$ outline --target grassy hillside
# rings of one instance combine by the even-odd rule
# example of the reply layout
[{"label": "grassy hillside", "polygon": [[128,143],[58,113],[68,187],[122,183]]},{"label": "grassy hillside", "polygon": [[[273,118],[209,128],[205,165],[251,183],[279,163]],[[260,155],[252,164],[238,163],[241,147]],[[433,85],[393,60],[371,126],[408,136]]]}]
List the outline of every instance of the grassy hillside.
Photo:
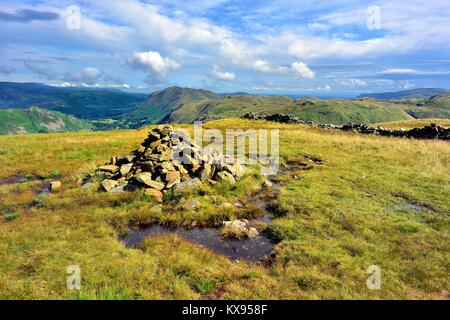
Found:
[{"label": "grassy hillside", "polygon": [[143,124],[160,122],[167,123],[191,123],[195,120],[212,120],[230,117],[237,117],[248,112],[254,112],[259,114],[288,113],[298,116],[302,120],[325,123],[342,124],[353,122],[370,124],[380,122],[410,120],[416,118],[450,118],[450,100],[445,94],[427,99],[412,98],[392,101],[368,99],[337,99],[323,100],[315,98],[305,98],[293,99],[283,96],[236,95],[232,94],[220,96],[208,91],[192,89],[174,87],[160,91],[152,96],[127,117],[128,125],[131,123],[133,127],[138,127]]},{"label": "grassy hillside", "polygon": [[93,125],[88,121],[78,119],[72,116],[61,113],[60,112],[50,111],[36,107],[32,107],[28,109],[10,109],[0,110],[0,134],[34,133],[39,133],[77,131],[89,130],[93,129]]},{"label": "grassy hillside", "polygon": [[358,96],[358,98],[363,98],[367,97],[376,99],[387,100],[397,99],[414,98],[427,98],[444,93],[448,92],[450,91],[446,89],[430,88],[417,88],[419,89],[414,89],[398,91],[394,92],[372,93],[365,93]]},{"label": "grassy hillside", "polygon": [[[212,120],[239,116],[248,112],[272,114],[277,113],[288,113],[298,116],[301,120],[338,124],[353,122],[369,124],[381,122],[408,120],[418,118],[435,118],[450,119],[450,94],[444,93],[427,98],[420,98],[409,95],[408,98],[397,100],[375,100],[370,98],[352,99],[337,99],[323,100],[312,97],[294,99],[284,96],[262,96],[242,94],[219,95],[208,90],[174,87],[155,92],[148,96],[141,94],[130,94],[116,90],[68,88],[51,87],[40,84],[4,83],[0,84],[0,109],[10,107],[26,107],[32,105],[73,115],[79,118],[94,120],[97,129],[139,128],[145,125],[159,123],[191,123],[195,120]],[[423,89],[424,91],[430,93],[430,89]]]},{"label": "grassy hillside", "polygon": [[63,88],[53,87],[35,83],[24,83],[0,82],[0,109],[13,108],[27,108],[33,106],[61,112],[85,119],[97,119],[115,117],[119,116],[131,110],[139,103],[145,100],[148,95],[127,93],[118,90],[71,88]]},{"label": "grassy hillside", "polygon": [[176,110],[170,118],[172,123],[189,123],[196,119],[218,119],[233,116],[239,116],[245,113],[250,112],[270,114],[277,113],[289,113],[297,116],[303,120],[325,123],[344,124],[349,122],[368,123],[414,119],[402,107],[397,104],[385,101],[365,100],[349,100],[341,99],[323,100],[312,98],[306,98],[292,99],[288,97],[278,96],[235,96],[231,95],[220,101],[210,101],[193,103],[187,104]]},{"label": "grassy hillside", "polygon": [[433,118],[450,119],[450,93],[444,93],[437,95],[430,98],[412,98],[404,99],[396,101],[396,103],[400,104],[405,111],[409,114],[415,118]]},{"label": "grassy hillside", "polygon": [[[179,225],[203,224],[248,214],[246,204],[253,177],[248,177],[232,188],[220,184],[201,192],[186,195],[186,199],[197,198],[202,205],[196,209],[181,209],[173,201],[163,205],[170,213],[163,213],[155,202],[139,193],[107,194],[77,187],[77,179],[114,155],[124,154],[137,147],[147,135],[147,130],[131,130],[0,137],[0,262],[0,298],[9,299],[87,299],[211,299],[270,299],[274,298],[295,299],[407,299],[448,299],[448,266],[450,247],[450,184],[450,144],[442,141],[423,141],[362,135],[323,130],[314,127],[235,119],[208,122],[208,126],[223,130],[230,128],[279,128],[282,161],[299,165],[295,171],[278,177],[283,184],[278,202],[288,215],[277,218],[267,232],[281,241],[277,243],[271,265],[264,266],[244,261],[234,262],[176,236],[158,236],[148,239],[141,249],[128,249],[116,238],[128,221],[174,222]],[[82,287],[80,291],[66,290],[66,268],[75,263],[81,268]],[[371,290],[366,287],[367,269],[371,264],[381,267],[381,290]],[[61,190],[45,198],[38,195],[43,184],[56,178],[63,182]],[[214,197],[219,201],[241,202],[245,207],[219,209]],[[318,165],[307,158],[319,158],[324,162]],[[28,179],[15,179],[20,175],[28,175]]]},{"label": "grassy hillside", "polygon": [[141,124],[148,124],[166,122],[179,122],[171,118],[171,114],[176,110],[183,107],[185,105],[193,102],[200,103],[204,101],[217,100],[222,100],[221,96],[207,90],[176,87],[170,87],[163,90],[152,93],[145,102],[141,103],[136,109],[125,116],[126,121],[128,121],[138,125]]},{"label": "grassy hillside", "polygon": [[375,126],[379,126],[390,129],[398,129],[402,128],[407,129],[420,128],[434,123],[443,127],[450,127],[450,119],[413,119],[415,120],[398,121],[379,123],[373,125]]}]

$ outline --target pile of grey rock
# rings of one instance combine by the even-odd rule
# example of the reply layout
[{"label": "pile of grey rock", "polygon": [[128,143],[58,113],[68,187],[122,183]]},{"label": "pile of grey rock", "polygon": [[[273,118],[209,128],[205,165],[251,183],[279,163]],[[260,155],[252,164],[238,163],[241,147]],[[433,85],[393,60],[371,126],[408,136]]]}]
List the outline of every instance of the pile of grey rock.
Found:
[{"label": "pile of grey rock", "polygon": [[410,130],[406,130],[402,129],[398,130],[392,130],[379,127],[372,127],[364,124],[350,123],[341,126],[330,124],[324,124],[311,121],[304,121],[293,115],[289,114],[283,114],[281,113],[269,115],[260,115],[253,113],[246,113],[240,118],[255,120],[264,120],[290,124],[302,124],[319,127],[325,129],[330,129],[346,131],[354,131],[363,134],[371,134],[383,136],[402,137],[420,139],[429,139],[450,140],[450,128],[445,128],[435,124],[431,124],[421,128],[414,128]]},{"label": "pile of grey rock", "polygon": [[269,115],[263,115],[257,114],[250,112],[252,113],[246,113],[240,117],[244,119],[257,120],[264,120],[282,123],[291,124],[303,124],[313,126],[317,126],[323,128],[334,129],[338,129],[341,127],[331,124],[323,124],[312,121],[305,121],[298,118],[298,117],[291,114],[286,114],[280,113]]},{"label": "pile of grey rock", "polygon": [[113,193],[141,189],[145,189],[146,193],[162,202],[164,190],[180,191],[190,188],[197,187],[204,183],[214,184],[221,180],[233,185],[245,173],[245,167],[237,163],[229,163],[224,155],[216,151],[207,152],[189,140],[183,133],[175,131],[171,126],[160,126],[151,130],[145,140],[139,148],[126,155],[113,157],[103,165],[96,168],[96,174],[105,178],[99,184],[104,191]]},{"label": "pile of grey rock", "polygon": [[401,129],[397,130],[393,130],[387,129],[380,127],[372,127],[362,124],[357,124],[351,123],[340,127],[340,130],[347,131],[354,131],[358,132],[362,134],[373,134],[383,136],[402,137],[418,139],[429,139],[450,140],[450,128],[445,128],[435,124],[431,124],[420,128],[415,128],[408,130]]}]

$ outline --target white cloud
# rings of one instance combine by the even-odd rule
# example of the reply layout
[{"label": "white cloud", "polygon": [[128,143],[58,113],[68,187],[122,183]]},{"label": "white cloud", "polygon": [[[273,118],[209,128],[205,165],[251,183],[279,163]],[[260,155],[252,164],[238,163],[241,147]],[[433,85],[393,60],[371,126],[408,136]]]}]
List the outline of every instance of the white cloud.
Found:
[{"label": "white cloud", "polygon": [[218,80],[229,81],[235,80],[235,74],[232,72],[226,72],[220,71],[217,65],[214,65],[210,75],[213,78]]},{"label": "white cloud", "polygon": [[259,71],[269,73],[282,73],[287,71],[288,69],[284,67],[273,64],[265,60],[258,59],[253,63],[252,68]]},{"label": "white cloud", "polygon": [[295,75],[296,75],[302,78],[306,78],[311,79],[315,77],[315,74],[305,63],[301,62],[294,62],[291,64],[291,68]]},{"label": "white cloud", "polygon": [[385,75],[436,75],[434,76],[441,75],[446,75],[450,74],[450,70],[420,70],[408,68],[393,68],[389,69],[386,69],[378,73]]},{"label": "white cloud", "polygon": [[127,59],[126,63],[131,67],[142,70],[148,73],[146,80],[146,82],[153,83],[160,83],[165,81],[168,72],[178,70],[181,66],[181,64],[167,57],[162,57],[159,52],[153,51],[148,51],[146,52],[135,52],[131,58]]},{"label": "white cloud", "polygon": [[97,68],[92,67],[88,67],[84,69],[79,71],[66,72],[62,79],[67,82],[78,83],[84,83],[90,85],[97,83],[97,82],[103,75],[103,71]]},{"label": "white cloud", "polygon": [[365,86],[367,85],[366,81],[360,79],[354,78],[349,78],[351,79],[343,80],[340,83],[340,84],[345,86],[354,87],[360,87]]},{"label": "white cloud", "polygon": [[[259,4],[228,5],[210,15],[205,10],[221,4],[222,0],[200,0],[195,0],[196,5],[181,1],[143,1],[136,0],[84,1],[82,8],[82,29],[69,31],[66,27],[66,5],[44,0],[39,9],[58,13],[60,18],[43,23],[38,21],[22,24],[0,21],[2,44],[2,58],[11,58],[25,51],[45,51],[72,56],[74,63],[58,61],[51,65],[39,63],[26,66],[30,71],[22,79],[37,80],[32,73],[47,79],[62,79],[55,71],[76,69],[80,65],[94,65],[105,70],[116,67],[131,53],[155,52],[152,62],[134,56],[126,63],[147,73],[147,82],[164,82],[170,72],[179,68],[181,63],[186,66],[175,79],[182,85],[195,85],[212,62],[221,66],[221,70],[217,69],[216,78],[231,79],[236,72],[242,68],[238,75],[254,82],[248,74],[249,70],[270,74],[293,74],[306,79],[315,78],[315,72],[319,73],[317,83],[311,87],[324,86],[323,77],[335,72],[325,68],[310,68],[303,62],[322,64],[358,63],[370,61],[376,66],[366,73],[356,72],[337,75],[332,85],[340,85],[340,78],[350,86],[364,86],[351,78],[367,78],[367,86],[376,84],[371,76],[382,76],[386,78],[418,79],[416,86],[423,86],[425,81],[411,75],[437,75],[450,73],[447,65],[433,67],[434,71],[423,71],[418,59],[443,57],[450,49],[448,21],[450,12],[450,1],[438,0],[424,7],[422,0],[411,0],[407,3],[378,0],[376,4],[382,8],[382,31],[367,31],[367,4],[343,0],[332,3],[325,1],[305,1],[300,7],[296,1],[288,0],[280,2],[270,1]],[[284,82],[296,82],[294,78],[260,74],[256,78],[278,79]],[[411,61],[411,65],[390,68],[385,62],[394,60]],[[0,11],[17,12],[16,4],[6,1]],[[140,80],[136,74],[130,71],[121,75],[135,82]],[[66,74],[82,83],[83,75]],[[12,54],[4,54],[7,47],[15,48]],[[102,75],[101,82],[112,83]],[[297,65],[289,64],[294,61],[303,61]],[[97,58],[101,56],[108,56],[107,60]],[[16,74],[22,78],[22,71]]]},{"label": "white cloud", "polygon": [[249,49],[244,41],[238,40],[237,36],[227,28],[213,23],[208,20],[192,16],[185,18],[165,16],[157,5],[143,3],[139,1],[133,0],[124,1],[120,0],[111,0],[106,2],[101,1],[95,2],[99,7],[110,14],[113,14],[118,24],[130,26],[134,32],[132,36],[129,36],[124,33],[120,36],[125,36],[128,41],[137,42],[142,45],[144,43],[151,43],[155,46],[162,47],[173,52],[180,49],[193,52],[199,54],[219,56],[227,59],[234,64],[242,63],[248,56]]},{"label": "white cloud", "polygon": [[352,58],[370,55],[374,56],[392,53],[400,54],[407,53],[417,44],[406,37],[398,36],[388,36],[384,38],[377,38],[360,41],[336,38],[328,38],[304,36],[299,36],[288,34],[275,40],[281,46],[288,46],[288,54],[301,58],[323,58],[327,57],[342,58]]},{"label": "white cloud", "polygon": [[255,69],[264,72],[270,72],[271,70],[271,68],[268,62],[263,60],[256,60],[253,65]]},{"label": "white cloud", "polygon": [[125,83],[121,84],[101,83],[88,84],[86,83],[61,82],[63,83],[53,83],[48,85],[56,87],[62,87],[66,88],[71,87],[76,87],[97,88],[109,88],[124,89],[128,89],[132,87],[130,85]]},{"label": "white cloud", "polygon": [[59,87],[72,87],[76,85],[69,82],[64,82],[62,83],[57,83],[49,84],[50,86]]},{"label": "white cloud", "polygon": [[403,84],[402,88],[406,90],[406,89],[410,89],[415,87],[416,86],[408,81],[407,81]]},{"label": "white cloud", "polygon": [[391,69],[387,69],[380,72],[382,74],[414,74],[418,73],[418,71],[414,69],[407,69],[397,68],[393,68]]},{"label": "white cloud", "polygon": [[24,63],[25,67],[40,77],[50,80],[55,79],[57,75],[55,71],[53,69],[46,65],[35,63],[29,61],[25,61]]},{"label": "white cloud", "polygon": [[326,86],[320,87],[320,86],[315,89],[314,91],[324,91],[328,92],[331,91],[331,87],[328,85],[324,85]]},{"label": "white cloud", "polygon": [[330,27],[326,24],[315,22],[311,23],[308,23],[307,26],[310,29],[314,31],[322,31],[330,29],[328,28]]}]

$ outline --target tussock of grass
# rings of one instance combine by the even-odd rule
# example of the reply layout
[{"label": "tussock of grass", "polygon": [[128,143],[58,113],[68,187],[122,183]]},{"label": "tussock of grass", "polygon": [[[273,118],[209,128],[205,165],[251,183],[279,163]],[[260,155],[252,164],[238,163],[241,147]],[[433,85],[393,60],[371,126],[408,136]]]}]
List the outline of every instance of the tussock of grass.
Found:
[{"label": "tussock of grass", "polygon": [[4,220],[10,222],[8,221],[13,221],[19,218],[20,216],[20,214],[18,213],[9,213],[11,214],[7,214],[4,216]]}]

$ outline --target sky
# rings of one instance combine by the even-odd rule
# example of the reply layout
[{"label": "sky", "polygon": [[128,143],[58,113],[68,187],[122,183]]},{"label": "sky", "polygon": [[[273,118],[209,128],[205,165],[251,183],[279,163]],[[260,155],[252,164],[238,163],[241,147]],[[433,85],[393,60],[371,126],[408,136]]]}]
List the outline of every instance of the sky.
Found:
[{"label": "sky", "polygon": [[218,0],[144,0],[38,1],[2,0],[0,4],[0,81],[37,82],[66,87],[73,86],[119,88],[126,91],[149,92],[173,85],[207,89],[219,92],[246,92],[260,94],[316,95],[354,95],[364,92],[382,92],[427,87],[450,88],[450,0],[355,1],[271,0],[256,1]]}]

